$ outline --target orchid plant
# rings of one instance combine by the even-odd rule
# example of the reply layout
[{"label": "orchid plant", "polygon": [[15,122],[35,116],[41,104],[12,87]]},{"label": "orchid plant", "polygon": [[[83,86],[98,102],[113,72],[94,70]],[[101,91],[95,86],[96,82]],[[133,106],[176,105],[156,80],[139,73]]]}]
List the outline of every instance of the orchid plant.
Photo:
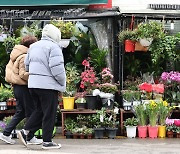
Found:
[{"label": "orchid plant", "polygon": [[162,81],[165,85],[165,97],[168,101],[169,102],[176,103],[180,103],[180,72],[176,71],[172,71],[170,72],[163,72],[161,75],[161,79]]}]

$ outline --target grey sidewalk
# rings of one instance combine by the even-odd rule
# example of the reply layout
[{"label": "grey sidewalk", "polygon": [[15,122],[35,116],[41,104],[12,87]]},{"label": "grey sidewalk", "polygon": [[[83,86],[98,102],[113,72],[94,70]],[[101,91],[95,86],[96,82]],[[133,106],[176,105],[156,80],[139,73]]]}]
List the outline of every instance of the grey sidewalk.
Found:
[{"label": "grey sidewalk", "polygon": [[118,139],[54,139],[54,142],[63,144],[61,149],[47,150],[42,150],[40,145],[32,145],[27,147],[29,148],[26,148],[22,145],[19,142],[17,138],[16,140],[16,144],[14,145],[10,145],[6,144],[1,141],[0,142],[0,154],[53,154],[58,154],[56,153],[63,154],[121,154],[154,154],[180,154],[180,140],[179,138],[167,139],[169,138],[163,139],[137,139],[139,138],[133,139],[122,138]]}]

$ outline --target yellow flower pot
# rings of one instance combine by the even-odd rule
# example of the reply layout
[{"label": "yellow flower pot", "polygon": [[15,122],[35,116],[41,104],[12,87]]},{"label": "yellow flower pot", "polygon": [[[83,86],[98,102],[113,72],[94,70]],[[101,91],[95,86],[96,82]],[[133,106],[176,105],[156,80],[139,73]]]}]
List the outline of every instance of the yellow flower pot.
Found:
[{"label": "yellow flower pot", "polygon": [[166,136],[166,127],[164,126],[160,126],[162,125],[158,126],[158,137],[161,138],[165,138]]},{"label": "yellow flower pot", "polygon": [[70,110],[74,109],[74,105],[75,97],[63,97],[63,103],[64,109]]}]

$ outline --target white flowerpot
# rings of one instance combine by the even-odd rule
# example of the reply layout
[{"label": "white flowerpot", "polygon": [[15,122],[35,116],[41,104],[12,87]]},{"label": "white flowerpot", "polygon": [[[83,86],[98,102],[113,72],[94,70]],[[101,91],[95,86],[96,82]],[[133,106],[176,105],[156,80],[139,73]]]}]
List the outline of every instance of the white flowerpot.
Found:
[{"label": "white flowerpot", "polygon": [[144,39],[140,39],[139,41],[141,45],[146,47],[150,46],[153,40],[152,38],[142,38]]},{"label": "white flowerpot", "polygon": [[4,41],[8,36],[8,34],[0,34],[0,42],[4,42]]},{"label": "white flowerpot", "polygon": [[135,138],[136,136],[136,126],[126,126],[127,137],[130,138]]},{"label": "white flowerpot", "polygon": [[64,48],[67,48],[70,42],[70,39],[61,39],[59,43],[60,46]]}]

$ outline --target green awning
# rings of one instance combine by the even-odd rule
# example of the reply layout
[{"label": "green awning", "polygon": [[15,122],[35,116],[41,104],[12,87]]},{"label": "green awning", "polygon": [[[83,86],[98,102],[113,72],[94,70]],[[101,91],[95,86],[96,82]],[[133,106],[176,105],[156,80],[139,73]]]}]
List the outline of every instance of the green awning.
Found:
[{"label": "green awning", "polygon": [[108,0],[0,0],[0,6],[39,6],[56,5],[81,5],[98,4],[106,4]]}]

